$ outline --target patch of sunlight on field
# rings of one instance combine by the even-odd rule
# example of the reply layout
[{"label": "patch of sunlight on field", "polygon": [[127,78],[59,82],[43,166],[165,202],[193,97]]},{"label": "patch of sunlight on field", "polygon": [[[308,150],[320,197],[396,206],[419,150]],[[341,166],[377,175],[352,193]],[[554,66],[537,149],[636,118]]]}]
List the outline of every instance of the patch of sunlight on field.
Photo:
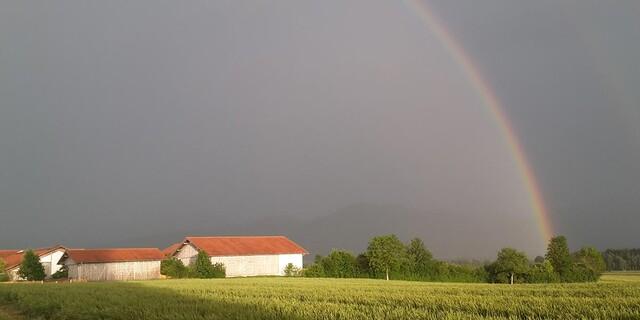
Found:
[{"label": "patch of sunlight on field", "polygon": [[602,275],[600,279],[601,282],[636,282],[640,283],[640,271],[630,271],[626,272],[609,272]]}]

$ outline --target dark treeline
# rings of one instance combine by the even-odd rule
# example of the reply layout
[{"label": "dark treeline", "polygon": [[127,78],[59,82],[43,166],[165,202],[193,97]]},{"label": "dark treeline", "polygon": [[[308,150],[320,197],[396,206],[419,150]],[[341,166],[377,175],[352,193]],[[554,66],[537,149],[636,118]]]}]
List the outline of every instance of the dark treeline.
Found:
[{"label": "dark treeline", "polygon": [[589,282],[597,280],[606,267],[602,254],[594,248],[586,247],[570,254],[566,238],[562,236],[551,239],[545,257],[536,257],[532,262],[523,252],[510,248],[502,248],[494,262],[480,264],[476,263],[462,264],[440,261],[434,258],[421,239],[415,238],[405,245],[394,235],[372,237],[365,252],[355,255],[348,251],[335,249],[327,256],[316,256],[314,263],[305,267],[300,274],[306,277],[359,278],[370,278],[423,281],[513,283]]},{"label": "dark treeline", "polygon": [[640,270],[640,249],[608,249],[603,252],[603,256],[606,263],[607,270],[612,271],[636,271]]}]

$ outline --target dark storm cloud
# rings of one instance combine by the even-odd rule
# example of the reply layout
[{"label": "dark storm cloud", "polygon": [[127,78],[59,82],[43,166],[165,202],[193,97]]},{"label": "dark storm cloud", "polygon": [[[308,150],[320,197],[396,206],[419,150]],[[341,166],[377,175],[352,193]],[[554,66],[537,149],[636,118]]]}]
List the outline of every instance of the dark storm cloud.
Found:
[{"label": "dark storm cloud", "polygon": [[623,247],[640,245],[635,227],[640,221],[640,92],[636,89],[640,81],[640,22],[635,18],[640,12],[640,6],[634,1],[603,2],[593,1],[562,1],[530,2],[490,1],[474,7],[470,2],[442,3],[438,5],[440,12],[484,69],[506,106],[520,134],[542,184],[556,229],[574,239],[574,245],[587,244],[602,247]]},{"label": "dark storm cloud", "polygon": [[[369,235],[390,232],[422,236],[440,257],[490,257],[499,247],[509,245],[540,253],[539,234],[518,172],[495,123],[456,64],[429,30],[401,3],[383,1],[255,2],[220,1],[180,3],[162,1],[58,2],[54,4],[24,1],[0,4],[0,247],[42,246],[57,242],[73,246],[166,245],[189,233],[286,233],[317,252],[334,247],[361,249]],[[464,44],[502,98],[542,182],[556,226],[580,244],[640,246],[630,232],[638,222],[640,145],[638,97],[638,23],[633,18],[638,6],[608,6],[596,3],[493,2],[433,3],[440,16]]]}]

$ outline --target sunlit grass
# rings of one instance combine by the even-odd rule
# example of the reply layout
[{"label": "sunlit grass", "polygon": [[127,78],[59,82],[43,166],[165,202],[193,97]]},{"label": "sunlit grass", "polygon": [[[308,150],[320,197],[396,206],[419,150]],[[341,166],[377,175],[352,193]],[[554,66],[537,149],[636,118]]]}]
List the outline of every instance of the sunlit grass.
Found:
[{"label": "sunlit grass", "polygon": [[[326,319],[330,318],[351,319],[640,319],[640,283],[635,275],[606,274],[601,283],[582,284],[522,285],[463,284],[457,283],[429,283],[359,279],[253,278],[202,280],[166,280],[139,282],[52,284],[13,284],[0,286],[0,304],[8,305],[30,317],[45,317],[49,319],[283,319]],[[624,276],[632,280],[620,281]]]}]

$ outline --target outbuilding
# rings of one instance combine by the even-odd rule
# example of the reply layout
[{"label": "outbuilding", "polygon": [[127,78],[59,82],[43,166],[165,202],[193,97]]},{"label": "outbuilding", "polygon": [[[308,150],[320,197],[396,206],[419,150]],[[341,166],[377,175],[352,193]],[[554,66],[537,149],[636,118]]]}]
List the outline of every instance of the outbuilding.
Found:
[{"label": "outbuilding", "polygon": [[212,263],[223,263],[226,269],[226,276],[231,277],[284,275],[284,269],[289,263],[298,268],[302,268],[303,262],[303,255],[308,254],[306,250],[285,236],[216,236],[212,237],[187,237],[171,255],[181,260],[186,266],[194,262],[201,249],[209,256]]},{"label": "outbuilding", "polygon": [[[45,274],[47,278],[59,271],[62,268],[57,263],[64,254],[67,249],[62,246],[54,246],[54,247],[34,249],[34,253],[39,257],[40,261],[44,268]],[[4,260],[5,263],[6,273],[12,281],[23,280],[18,276],[18,272],[22,263],[26,250],[0,250],[0,259]]]},{"label": "outbuilding", "polygon": [[69,249],[59,262],[67,267],[70,280],[97,281],[117,281],[160,279],[160,267],[161,261],[164,257],[163,253],[157,248],[113,248],[111,249]]}]

